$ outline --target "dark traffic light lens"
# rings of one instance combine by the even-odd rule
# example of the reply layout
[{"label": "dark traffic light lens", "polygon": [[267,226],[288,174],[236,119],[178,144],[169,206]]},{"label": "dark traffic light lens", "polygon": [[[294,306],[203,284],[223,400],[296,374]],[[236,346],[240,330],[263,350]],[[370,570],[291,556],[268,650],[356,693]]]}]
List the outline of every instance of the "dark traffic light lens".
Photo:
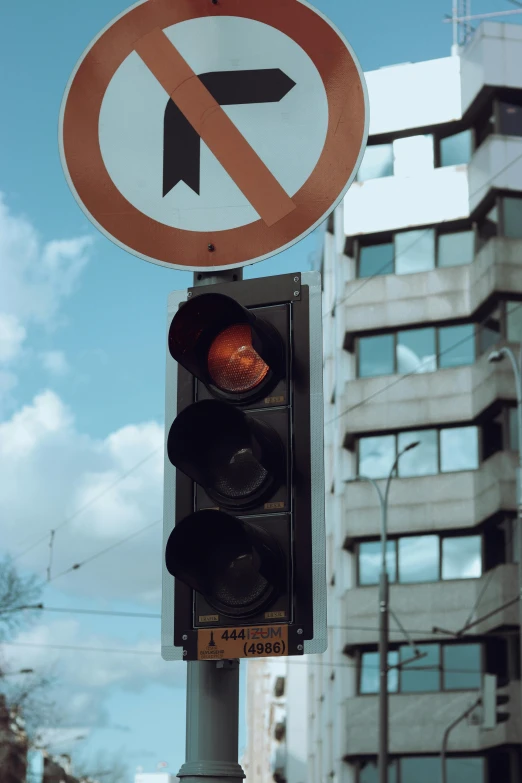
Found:
[{"label": "dark traffic light lens", "polygon": [[219,511],[205,510],[190,515],[176,525],[168,540],[165,556],[166,567],[169,572],[192,589],[203,595],[208,604],[220,613],[230,617],[245,618],[265,610],[286,590],[287,574],[285,557],[277,540],[260,526]]},{"label": "dark traffic light lens", "polygon": [[175,420],[170,430],[167,443],[167,450],[170,462],[200,485],[218,506],[228,508],[252,508],[262,503],[275,492],[286,477],[285,453],[282,441],[277,432],[267,422],[252,415],[248,415],[227,403],[211,400],[203,400],[185,408]]},{"label": "dark traffic light lens", "polygon": [[270,589],[268,582],[259,572],[259,559],[253,551],[241,553],[231,560],[227,560],[225,552],[216,556],[217,566],[209,587],[210,600],[217,604],[227,607],[228,611],[243,610],[247,607],[254,605],[259,606],[259,602]]},{"label": "dark traffic light lens", "polygon": [[250,448],[243,448],[233,454],[225,465],[219,465],[219,458],[216,463],[213,486],[217,492],[231,499],[248,497],[261,489],[268,476],[268,472],[258,461],[254,456]]},{"label": "dark traffic light lens", "polygon": [[249,324],[244,323],[234,325],[225,329],[213,340],[208,355],[208,371],[213,381],[217,387],[227,392],[238,393],[252,390],[262,382],[269,371],[269,367],[254,349],[252,343],[252,331]]}]

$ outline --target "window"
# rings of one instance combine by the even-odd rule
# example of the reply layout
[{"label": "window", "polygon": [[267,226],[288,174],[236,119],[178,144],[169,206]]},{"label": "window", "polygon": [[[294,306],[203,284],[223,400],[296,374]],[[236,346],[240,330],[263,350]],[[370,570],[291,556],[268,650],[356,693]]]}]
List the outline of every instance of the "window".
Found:
[{"label": "window", "polygon": [[377,178],[392,176],[394,172],[393,161],[393,148],[392,144],[383,144],[381,145],[370,145],[366,147],[366,150],[357,175],[358,181],[364,181]]},{"label": "window", "polygon": [[470,163],[472,152],[472,133],[469,129],[440,140],[440,165],[443,167]]},{"label": "window", "polygon": [[507,336],[507,340],[511,342],[522,342],[522,301],[507,301],[506,306]]},{"label": "window", "polygon": [[435,328],[424,328],[398,332],[396,352],[397,356],[397,369],[398,373],[403,373],[430,372],[436,370]]},{"label": "window", "polygon": [[[359,584],[363,586],[378,584],[381,567],[381,554],[382,550],[380,541],[368,542],[359,544],[358,563]],[[386,552],[386,562],[388,577],[391,582],[395,582],[397,578],[396,557],[396,541],[388,540]]]},{"label": "window", "polygon": [[430,270],[435,267],[435,233],[433,229],[424,229],[411,231],[400,232],[395,235],[395,274],[407,274],[420,272]]},{"label": "window", "polygon": [[438,535],[425,535],[400,538],[398,542],[398,557],[399,579],[400,583],[417,583],[438,581],[440,572],[439,555],[440,557],[439,539]]},{"label": "window", "polygon": [[478,339],[480,353],[482,354],[488,351],[500,341],[502,334],[502,324],[501,311],[500,307],[496,307],[486,319],[480,324]]},{"label": "window", "polygon": [[417,176],[426,171],[434,168],[434,142],[433,135],[416,135],[397,139],[393,142],[394,162],[394,172],[395,176]]},{"label": "window", "polygon": [[465,690],[480,689],[482,676],[481,646],[478,644],[454,645],[443,645],[443,690]]},{"label": "window", "polygon": [[[492,777],[486,777],[486,764],[484,756],[448,756],[446,760],[447,783],[507,783],[511,778],[511,768],[516,768],[515,755],[512,762],[508,753],[504,752],[499,753],[493,752],[491,765]],[[441,766],[440,755],[434,756],[404,756],[393,760],[389,766],[389,783],[424,783],[441,783]],[[379,783],[377,760],[373,759],[363,759],[358,764],[357,783]]]},{"label": "window", "polygon": [[468,230],[443,234],[438,237],[438,267],[449,267],[463,265],[471,263],[474,259],[475,245],[475,236],[473,230]]},{"label": "window", "polygon": [[[480,689],[482,676],[486,663],[483,664],[483,646],[478,643],[435,643],[415,645],[422,657],[415,658],[410,644],[401,644],[398,649],[390,650],[388,654],[389,676],[388,685],[388,693],[432,693],[444,691],[471,690]],[[379,651],[365,651],[360,654],[359,677],[359,694],[364,695],[379,693]],[[485,643],[484,652],[486,657],[492,658],[498,645],[498,639],[490,639]],[[503,644],[503,653],[499,662],[502,667],[507,663],[507,647]]]},{"label": "window", "polygon": [[398,467],[399,477],[410,477],[432,475],[439,472],[439,452],[440,454],[440,472],[451,472],[477,469],[479,464],[478,427],[471,426],[401,432],[397,436],[393,434],[363,437],[358,439],[358,473],[369,478],[386,478],[398,453],[412,442],[419,441],[419,445],[401,456]]},{"label": "window", "polygon": [[459,366],[472,364],[475,360],[475,343],[474,338],[475,328],[473,324],[464,324],[459,326],[443,327],[439,329],[439,366],[442,368],[449,368]]},{"label": "window", "polygon": [[394,334],[386,334],[382,335],[363,338],[359,339],[359,349],[358,353],[359,363],[359,377],[371,377],[390,374],[394,373]]},{"label": "window", "polygon": [[[357,346],[358,360],[358,377],[373,377],[381,375],[398,373],[403,374],[432,372],[440,368],[448,368],[474,363],[475,357],[474,323],[448,327],[410,329],[393,333],[359,338]],[[522,302],[519,309],[522,329]],[[437,334],[439,341],[439,356],[436,347]]]},{"label": "window", "polygon": [[442,539],[442,580],[479,578],[482,574],[482,547],[481,536],[477,535],[446,537]]},{"label": "window", "polygon": [[383,436],[372,436],[359,439],[359,474],[372,478],[385,478],[388,474],[393,464],[396,454],[396,440],[395,435],[387,435]]},{"label": "window", "polygon": [[503,200],[503,232],[505,237],[509,238],[522,239],[522,198],[504,197]]},{"label": "window", "polygon": [[[364,760],[359,763],[358,778],[356,783],[378,783],[379,778],[377,762],[374,760]],[[389,763],[388,777],[389,783],[398,783],[397,768],[397,762],[394,760]]]},{"label": "window", "polygon": [[411,443],[418,441],[419,445],[414,449],[405,453],[401,458],[398,467],[398,472],[400,477],[407,477],[431,475],[438,473],[438,434],[437,430],[421,430],[410,432],[400,433],[398,439],[398,451],[400,452]]},{"label": "window", "polygon": [[[380,678],[379,663],[379,652],[368,652],[361,655],[359,694],[376,694],[379,690],[379,682]],[[398,670],[397,665],[399,661],[399,654],[397,650],[388,652],[388,665],[393,668],[389,670],[388,677],[388,692],[393,693],[398,691]]]},{"label": "window", "polygon": [[499,130],[502,135],[522,136],[522,105],[503,101],[499,101],[498,105],[499,119]]},{"label": "window", "polygon": [[441,653],[440,644],[416,645],[423,657],[412,661],[412,650],[410,646],[404,646],[400,648],[400,662],[406,662],[400,670],[400,691],[404,693],[435,692],[441,689],[440,683]]},{"label": "window", "polygon": [[477,427],[472,426],[470,427],[458,427],[441,430],[440,437],[441,471],[448,472],[477,469],[479,464],[478,441],[478,432]]},{"label": "window", "polygon": [[497,236],[499,233],[499,214],[497,205],[495,204],[478,224],[478,243],[479,249],[491,238]]},{"label": "window", "polygon": [[[435,581],[479,578],[483,572],[482,549],[482,537],[478,535],[453,535],[444,533],[415,536],[402,536],[395,539],[387,539],[387,570],[390,581],[409,584]],[[381,563],[381,540],[359,542],[357,551],[358,563],[358,586],[378,585]],[[488,569],[509,560],[506,548],[506,537],[503,531],[495,536],[493,532],[486,534],[485,545],[486,555],[492,554],[491,550],[495,545],[498,550],[495,561],[488,560]]]},{"label": "window", "polygon": [[361,247],[359,253],[359,277],[363,278],[393,273],[394,269],[394,251],[392,243],[381,243]]}]

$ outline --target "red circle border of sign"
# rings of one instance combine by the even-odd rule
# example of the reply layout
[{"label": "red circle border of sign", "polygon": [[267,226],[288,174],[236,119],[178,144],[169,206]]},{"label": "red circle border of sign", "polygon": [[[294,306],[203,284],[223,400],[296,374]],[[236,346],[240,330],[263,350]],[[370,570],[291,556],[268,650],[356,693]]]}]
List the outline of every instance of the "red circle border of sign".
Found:
[{"label": "red circle border of sign", "polygon": [[[206,0],[147,0],[126,12],[109,26],[89,48],[79,63],[64,97],[61,132],[63,165],[74,193],[89,217],[106,235],[131,252],[155,263],[182,269],[207,270],[240,267],[275,254],[302,238],[321,222],[344,194],[360,157],[368,132],[367,102],[363,78],[358,65],[340,34],[321,14],[299,0],[222,0],[215,5]],[[297,208],[270,228],[261,219],[242,227],[214,232],[196,232],[167,226],[140,212],[116,188],[104,165],[99,142],[98,127],[102,101],[109,83],[119,66],[134,49],[139,39],[158,27],[162,29],[189,19],[214,16],[234,16],[252,19],[276,28],[299,44],[312,60],[320,73],[328,97],[329,117],[326,141],[318,163],[305,184],[291,197]],[[209,243],[215,248],[210,257]]]}]

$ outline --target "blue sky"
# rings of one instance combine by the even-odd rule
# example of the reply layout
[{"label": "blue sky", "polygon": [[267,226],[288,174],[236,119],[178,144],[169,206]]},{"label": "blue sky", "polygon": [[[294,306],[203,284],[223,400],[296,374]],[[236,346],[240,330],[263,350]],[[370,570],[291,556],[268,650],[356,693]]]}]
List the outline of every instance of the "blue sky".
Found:
[{"label": "blue sky", "polygon": [[[56,534],[55,575],[161,517],[161,430],[163,422],[166,299],[169,292],[189,285],[192,276],[146,263],[114,246],[87,221],[68,190],[59,161],[57,138],[58,115],[63,91],[75,63],[92,38],[128,5],[124,0],[18,0],[0,9],[0,106],[0,328],[0,514],[3,547],[14,555],[72,514],[147,455],[156,452],[144,465]],[[184,665],[157,662],[158,620],[45,613],[18,641],[33,646],[8,648],[23,664],[44,667],[55,663],[71,698],[70,723],[88,730],[82,755],[90,756],[100,747],[119,750],[133,771],[138,765],[151,772],[161,760],[176,772],[184,757]],[[351,0],[317,0],[315,4],[341,28],[367,71],[395,63],[447,56],[451,46],[451,26],[441,22],[451,10],[451,0],[376,0],[362,3]],[[59,576],[44,591],[47,606],[159,612],[160,524],[70,575]],[[320,231],[290,250],[244,271],[250,277],[305,270],[319,251]],[[49,561],[46,541],[19,560],[19,566],[43,575]],[[144,649],[142,655],[50,650],[50,643],[74,646]],[[473,13],[510,9],[508,0],[474,0]],[[246,740],[242,721],[241,744]]]}]

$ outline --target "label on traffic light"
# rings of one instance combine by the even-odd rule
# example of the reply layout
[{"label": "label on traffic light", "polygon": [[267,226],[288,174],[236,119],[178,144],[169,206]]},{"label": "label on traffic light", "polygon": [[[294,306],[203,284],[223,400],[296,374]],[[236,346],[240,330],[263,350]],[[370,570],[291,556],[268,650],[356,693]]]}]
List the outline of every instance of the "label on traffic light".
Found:
[{"label": "label on traffic light", "polygon": [[272,626],[202,629],[198,630],[197,653],[198,660],[214,660],[239,658],[274,657],[288,655],[288,625],[274,625]]}]

